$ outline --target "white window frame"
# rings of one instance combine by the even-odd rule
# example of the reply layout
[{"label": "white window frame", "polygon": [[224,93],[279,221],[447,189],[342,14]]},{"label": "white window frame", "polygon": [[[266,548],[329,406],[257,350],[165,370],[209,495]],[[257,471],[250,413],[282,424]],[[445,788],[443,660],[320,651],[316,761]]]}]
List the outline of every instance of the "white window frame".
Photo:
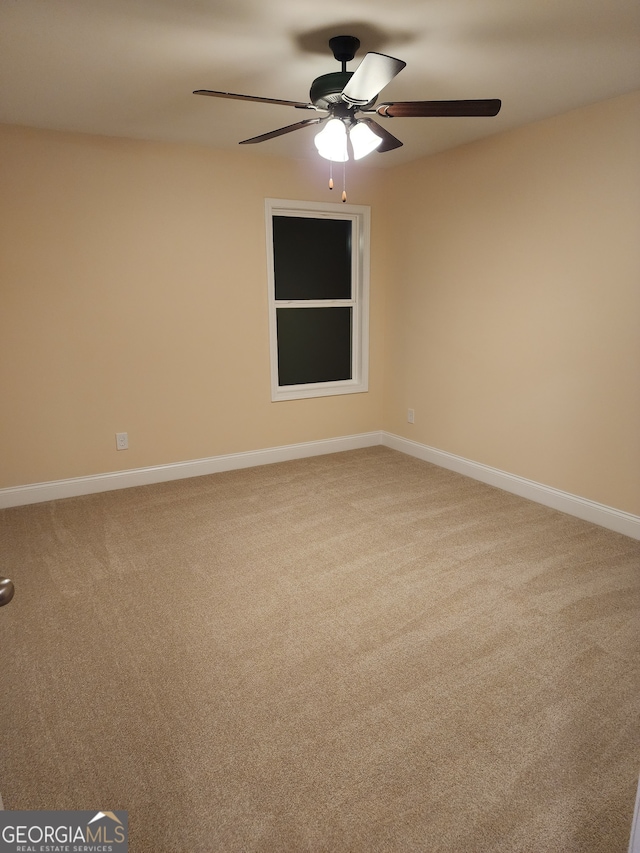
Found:
[{"label": "white window frame", "polygon": [[[369,334],[370,231],[370,206],[275,199],[267,198],[265,206],[271,373],[271,400],[276,401],[368,392]],[[273,237],[273,216],[286,216],[337,219],[346,219],[352,221],[352,290],[351,299],[326,300],[275,300],[275,287]],[[277,308],[344,307],[352,307],[352,378],[348,380],[287,385],[279,385],[278,373]],[[322,264],[322,256],[309,258],[309,264]]]}]

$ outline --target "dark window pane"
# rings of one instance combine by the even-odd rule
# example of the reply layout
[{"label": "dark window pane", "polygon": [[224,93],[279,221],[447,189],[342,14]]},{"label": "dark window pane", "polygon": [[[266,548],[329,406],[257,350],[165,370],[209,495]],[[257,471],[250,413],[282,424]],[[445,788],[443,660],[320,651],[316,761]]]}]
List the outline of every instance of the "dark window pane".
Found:
[{"label": "dark window pane", "polygon": [[352,347],[351,333],[352,323],[352,309],[348,307],[326,308],[277,308],[278,360],[279,385],[288,385],[352,379],[351,355]]},{"label": "dark window pane", "polygon": [[351,220],[321,219],[302,217],[273,216],[275,295],[276,300],[329,299],[351,299],[351,236],[352,224]]}]

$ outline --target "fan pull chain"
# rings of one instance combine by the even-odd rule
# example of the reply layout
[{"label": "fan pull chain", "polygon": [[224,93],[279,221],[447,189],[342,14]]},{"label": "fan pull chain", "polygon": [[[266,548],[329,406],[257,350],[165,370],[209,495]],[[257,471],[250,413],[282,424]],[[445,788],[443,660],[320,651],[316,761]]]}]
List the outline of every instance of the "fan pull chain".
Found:
[{"label": "fan pull chain", "polygon": [[[341,199],[344,204],[347,201],[346,184],[346,165],[343,161],[343,187]],[[333,190],[334,186],[333,171],[333,161],[330,160],[330,172],[329,183],[328,185],[330,190]]]}]

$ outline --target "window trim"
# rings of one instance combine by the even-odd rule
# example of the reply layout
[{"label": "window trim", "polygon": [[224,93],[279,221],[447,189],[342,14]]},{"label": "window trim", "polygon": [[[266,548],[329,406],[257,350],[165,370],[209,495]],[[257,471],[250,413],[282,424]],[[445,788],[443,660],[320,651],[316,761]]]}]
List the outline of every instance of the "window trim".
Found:
[{"label": "window trim", "polygon": [[[368,392],[369,334],[370,244],[370,206],[289,200],[266,198],[265,204],[267,267],[271,377],[271,398],[273,402],[279,401]],[[350,300],[275,300],[273,234],[273,216],[285,216],[338,219],[349,219],[352,223],[352,292]],[[347,380],[279,386],[278,374],[277,307],[329,307],[351,306],[353,310],[352,343],[352,378]],[[309,261],[321,262],[318,258]]]}]

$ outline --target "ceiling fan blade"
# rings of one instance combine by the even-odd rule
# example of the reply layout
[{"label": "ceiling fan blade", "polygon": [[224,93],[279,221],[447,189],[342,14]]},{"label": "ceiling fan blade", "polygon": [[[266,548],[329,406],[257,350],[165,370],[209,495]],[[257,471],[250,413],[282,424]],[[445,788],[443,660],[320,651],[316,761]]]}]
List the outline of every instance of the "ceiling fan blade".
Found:
[{"label": "ceiling fan blade", "polygon": [[427,101],[401,102],[382,104],[376,107],[375,111],[378,115],[386,117],[437,117],[460,116],[496,116],[501,107],[501,100],[497,99],[479,100]]},{"label": "ceiling fan blade", "polygon": [[367,118],[360,118],[359,121],[368,125],[372,132],[381,138],[382,142],[376,150],[379,152],[386,152],[400,147],[404,144],[374,120]]},{"label": "ceiling fan blade", "polygon": [[253,144],[269,140],[296,130],[301,129],[306,126],[320,123],[326,121],[328,117],[321,117],[303,120],[294,124],[283,127],[249,139],[242,140],[239,144]]},{"label": "ceiling fan blade", "polygon": [[368,52],[342,91],[342,99],[348,103],[362,106],[371,102],[386,85],[406,66],[405,62],[377,52]]},{"label": "ceiling fan blade", "polygon": [[290,106],[301,109],[306,109],[317,110],[313,104],[287,100],[276,99],[217,91],[200,89],[202,90],[195,90],[193,94],[213,97],[255,102]]}]

